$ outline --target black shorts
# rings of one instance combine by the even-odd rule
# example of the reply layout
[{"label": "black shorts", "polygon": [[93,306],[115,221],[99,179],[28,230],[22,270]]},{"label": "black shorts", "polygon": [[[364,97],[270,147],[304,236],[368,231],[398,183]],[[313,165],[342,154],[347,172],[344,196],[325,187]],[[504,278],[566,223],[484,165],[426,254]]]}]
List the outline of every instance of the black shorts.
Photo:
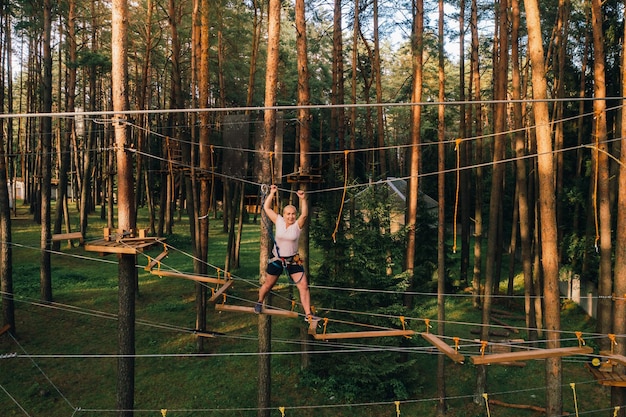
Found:
[{"label": "black shorts", "polygon": [[[281,261],[277,260],[267,264],[266,272],[270,275],[279,276],[283,271],[283,266]],[[291,275],[297,273],[303,273],[305,268],[301,265],[295,264],[289,264],[289,262],[286,266],[287,271],[291,277]]]}]

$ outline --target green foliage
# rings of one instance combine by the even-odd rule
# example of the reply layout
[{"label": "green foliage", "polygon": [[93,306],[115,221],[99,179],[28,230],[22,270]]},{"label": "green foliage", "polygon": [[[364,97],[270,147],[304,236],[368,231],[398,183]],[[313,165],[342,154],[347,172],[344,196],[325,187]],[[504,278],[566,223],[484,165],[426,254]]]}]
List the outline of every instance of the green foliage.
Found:
[{"label": "green foliage", "polygon": [[[337,233],[333,238],[332,233],[338,211],[337,201],[326,201],[320,206],[318,214],[311,228],[313,238],[324,254],[315,282],[321,286],[341,287],[345,291],[329,291],[316,294],[316,300],[325,317],[333,319],[332,332],[354,331],[356,327],[366,331],[370,327],[397,328],[401,325],[397,317],[403,315],[402,292],[406,285],[404,277],[391,274],[403,258],[405,233],[390,233],[391,200],[384,190],[370,187],[364,191],[351,197]],[[326,355],[323,361],[313,361],[304,378],[328,396],[349,402],[362,401],[368,398],[403,399],[417,385],[418,373],[410,369],[415,365],[414,360],[409,360],[398,351],[388,351],[372,353]],[[376,338],[376,345],[403,346],[413,343],[397,338],[382,341]],[[368,346],[373,340],[359,340],[359,346]],[[366,317],[358,312],[367,312]]]}]

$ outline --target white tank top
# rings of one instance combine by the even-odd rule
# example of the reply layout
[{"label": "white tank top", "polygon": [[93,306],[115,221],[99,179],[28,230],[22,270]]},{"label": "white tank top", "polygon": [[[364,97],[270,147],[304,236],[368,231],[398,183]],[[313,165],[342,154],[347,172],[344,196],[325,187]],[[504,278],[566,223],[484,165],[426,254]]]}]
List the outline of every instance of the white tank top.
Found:
[{"label": "white tank top", "polygon": [[275,244],[273,251],[274,256],[286,258],[295,255],[298,251],[298,243],[301,230],[297,221],[293,224],[287,227],[284,218],[278,214],[276,222],[276,230],[274,238]]}]

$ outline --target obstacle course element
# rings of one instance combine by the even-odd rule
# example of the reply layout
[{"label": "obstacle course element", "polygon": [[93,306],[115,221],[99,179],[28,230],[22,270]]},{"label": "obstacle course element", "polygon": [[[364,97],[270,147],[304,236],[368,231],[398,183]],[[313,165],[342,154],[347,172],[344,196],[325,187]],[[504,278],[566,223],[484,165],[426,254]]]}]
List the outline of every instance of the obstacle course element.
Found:
[{"label": "obstacle course element", "polygon": [[618,371],[617,365],[626,366],[626,356],[614,353],[614,348],[617,344],[616,338],[615,334],[608,334],[611,344],[610,343],[611,349],[608,351],[600,351],[600,357],[594,358],[591,363],[587,363],[586,366],[599,384],[604,386],[619,387],[626,387],[626,375],[622,372]]},{"label": "obstacle course element", "polygon": [[412,330],[406,330],[404,317],[400,317],[400,320],[403,326],[403,330],[397,329],[365,331],[342,332],[334,333],[327,333],[328,318],[323,318],[323,334],[317,334],[317,322],[320,320],[311,320],[309,326],[309,333],[317,340],[353,339],[358,338],[385,337],[401,336],[408,337],[413,336],[416,332]]},{"label": "obstacle course element", "polygon": [[149,248],[154,245],[164,242],[166,238],[150,237],[147,236],[147,231],[143,229],[135,231],[122,231],[112,234],[110,228],[104,228],[104,236],[102,239],[86,242],[84,248],[86,251],[97,252],[102,255],[113,254],[130,254],[132,255],[143,252],[143,250]]},{"label": "obstacle course element", "polygon": [[81,232],[68,232],[70,233],[53,234],[50,241],[54,242],[67,240],[71,242],[71,241],[78,240],[80,246],[84,244],[84,238]]}]

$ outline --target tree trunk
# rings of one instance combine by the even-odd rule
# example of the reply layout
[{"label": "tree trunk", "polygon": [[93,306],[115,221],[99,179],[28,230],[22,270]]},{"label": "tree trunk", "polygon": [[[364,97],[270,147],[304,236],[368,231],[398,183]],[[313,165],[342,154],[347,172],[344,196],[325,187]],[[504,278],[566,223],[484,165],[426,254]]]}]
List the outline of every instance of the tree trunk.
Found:
[{"label": "tree trunk", "polygon": [[[483,178],[483,170],[481,165],[483,161],[482,140],[482,121],[481,90],[479,60],[478,8],[477,0],[472,0],[471,9],[471,31],[472,35],[471,48],[471,69],[474,91],[474,100],[477,104],[473,106],[475,110],[473,119],[475,127],[475,135],[476,139],[474,147],[475,181],[474,206],[474,261],[472,282],[473,298],[473,306],[477,309],[480,305],[480,300],[481,294],[480,287],[480,283],[482,272],[482,237],[483,231],[482,210]],[[478,373],[484,368],[479,368]]]},{"label": "tree trunk", "polygon": [[[9,330],[10,334],[16,335],[15,307],[13,297],[12,254],[11,213],[9,191],[7,181],[7,171],[5,147],[5,123],[3,118],[0,122],[0,299],[2,306],[2,324],[11,326]],[[5,108],[5,88],[0,88],[0,108]],[[3,4],[0,8],[0,21],[9,21],[8,17],[5,13],[6,9]],[[5,46],[11,45],[9,41],[5,44],[4,40],[0,40],[0,56],[4,56]],[[13,204],[16,205],[16,199],[14,194]]]},{"label": "tree trunk", "polygon": [[[309,107],[310,103],[309,72],[308,67],[307,44],[306,18],[305,13],[305,0],[296,0],[295,5],[296,31],[297,57],[298,79],[298,106],[302,106],[298,109],[299,135],[299,170],[301,174],[310,174],[310,160],[309,160],[311,128],[310,124],[311,116]],[[309,271],[309,259],[310,255],[309,248],[309,217],[306,222],[301,233],[301,238],[299,244],[299,252],[305,261],[305,271]],[[301,367],[306,368],[309,362],[308,349],[308,343],[309,335],[303,333],[303,337]],[[308,184],[306,183],[300,185],[305,192],[308,190]],[[307,275],[307,279],[311,279],[311,275]]]},{"label": "tree trunk", "polygon": [[[621,148],[618,178],[617,222],[615,248],[614,284],[615,300],[613,306],[612,334],[621,335],[616,338],[615,354],[626,355],[626,309],[626,151],[626,112],[621,111]],[[626,387],[614,387],[611,391],[611,407],[620,406],[619,417],[626,415],[626,411],[622,407],[626,400]],[[622,80],[626,79],[626,44],[622,44]],[[616,371],[622,375],[626,372],[624,365],[618,365]],[[622,82],[622,97],[626,97],[626,83]],[[626,40],[626,24],[623,31]],[[626,98],[622,103],[626,105]]]},{"label": "tree trunk", "polygon": [[[534,120],[536,128],[538,163],[537,170],[539,185],[539,217],[541,221],[541,261],[544,283],[544,300],[547,348],[558,348],[560,344],[560,304],[558,284],[558,250],[556,216],[556,206],[554,190],[554,168],[552,142],[549,118],[549,111],[547,103],[547,87],[543,47],[541,33],[541,23],[538,4],[538,0],[524,0],[529,38],[528,45],[532,69],[533,97],[536,101],[533,105]],[[562,366],[560,358],[548,358],[545,363],[546,369],[546,417],[562,416]]]},{"label": "tree trunk", "polygon": [[[268,39],[264,106],[267,108],[264,113],[264,136],[261,148],[262,166],[262,182],[267,182],[272,176],[267,155],[274,150],[274,146],[276,131],[276,111],[269,108],[275,105],[278,79],[281,4],[280,0],[270,0],[268,12]],[[259,350],[258,369],[258,417],[270,417],[271,383],[271,326],[271,315],[260,315],[258,327]],[[265,274],[270,246],[270,239],[267,220],[262,222],[260,241],[260,284],[262,285],[265,279]]]},{"label": "tree trunk", "polygon": [[333,21],[333,36],[332,59],[332,75],[331,98],[331,104],[338,106],[331,108],[331,115],[330,128],[332,137],[337,137],[339,149],[345,149],[345,126],[344,128],[345,110],[343,107],[339,107],[344,104],[343,45],[342,23],[341,0],[334,0]]},{"label": "tree trunk", "polygon": [[[52,149],[51,143],[52,131],[52,120],[50,116],[44,116],[41,120],[41,149],[42,153],[41,162],[41,197],[40,204],[41,236],[41,259],[40,268],[41,300],[51,302],[52,298],[51,255],[50,256],[51,242],[51,183],[52,161],[51,157]],[[51,29],[52,21],[50,0],[44,0],[43,27],[43,70],[44,74],[42,80],[43,112],[49,114],[52,110],[52,65],[51,42]]]},{"label": "tree trunk", "polygon": [[[54,233],[61,233],[62,222],[64,217],[69,226],[69,218],[65,215],[67,204],[68,173],[71,169],[70,149],[71,137],[76,134],[75,127],[74,118],[66,118],[66,132],[61,134],[59,150],[59,179],[57,191],[57,198],[54,228]],[[77,75],[75,63],[77,62],[77,48],[75,24],[76,16],[75,14],[76,4],[74,0],[70,0],[68,6],[67,29],[68,49],[69,61],[67,67],[68,74],[67,78],[66,97],[66,112],[75,112],[76,82]],[[57,251],[60,246],[60,241],[52,247]],[[67,232],[72,231],[68,228]]]},{"label": "tree trunk", "polygon": [[[133,415],[134,403],[135,305],[136,281],[136,254],[123,254],[119,256],[118,273],[119,288],[118,327],[118,352],[121,356],[118,360],[117,408],[119,417],[129,417]],[[134,199],[132,154],[126,150],[130,145],[127,135],[127,126],[122,120],[127,116],[118,112],[114,117],[114,127],[118,183],[118,226],[121,233],[135,231],[135,206]],[[114,111],[121,112],[128,110],[127,73],[127,41],[128,7],[127,0],[113,0],[112,7],[112,98]]]},{"label": "tree trunk", "polygon": [[518,206],[519,230],[521,248],[522,268],[524,279],[524,291],[526,326],[528,330],[530,340],[536,340],[536,331],[530,330],[536,327],[534,302],[532,298],[534,294],[532,275],[532,255],[531,251],[532,233],[530,228],[531,222],[531,214],[528,199],[527,169],[525,159],[526,154],[525,135],[522,129],[523,125],[523,114],[521,101],[522,95],[521,71],[518,45],[520,18],[519,0],[512,0],[512,32],[511,36],[512,42],[512,96],[514,100],[513,109],[513,117],[515,130],[514,145],[516,158],[515,167],[517,194],[516,202]]},{"label": "tree trunk", "polygon": [[[438,7],[439,14],[438,23],[438,99],[439,103],[438,108],[438,216],[437,232],[438,236],[437,243],[437,278],[438,282],[437,295],[437,308],[438,332],[439,336],[445,336],[445,322],[446,316],[445,311],[446,271],[446,250],[445,233],[446,227],[445,204],[445,182],[446,178],[445,153],[445,107],[444,103],[446,99],[445,90],[444,27],[444,0],[438,0]],[[446,398],[445,355],[439,355],[437,370],[437,416],[445,416],[447,407]]]},{"label": "tree trunk", "polygon": [[[379,23],[378,22],[379,7],[378,0],[373,0],[373,32],[374,40],[373,63],[374,69],[376,97],[376,103],[379,104],[383,102],[382,91],[382,76],[380,54]],[[379,169],[380,178],[385,178],[388,176],[386,159],[385,140],[385,132],[383,108],[382,106],[377,106],[376,110],[377,114],[377,128],[376,133],[379,151],[378,159],[380,164]]]},{"label": "tree trunk", "polygon": [[[596,242],[599,238],[600,258],[600,267],[598,285],[597,332],[604,334],[610,333],[611,327],[612,302],[611,297],[613,289],[612,285],[611,220],[609,192],[609,164],[607,139],[606,102],[606,88],[603,17],[601,0],[592,0],[591,4],[592,18],[594,58],[593,62],[594,86],[594,95],[593,108],[595,122],[593,136],[596,149],[592,152],[595,162],[595,169],[593,173],[595,185],[592,197],[593,198],[595,218],[600,220],[595,229],[600,232],[596,237]],[[606,350],[609,346],[607,338],[600,341],[600,347]]]},{"label": "tree trunk", "polygon": [[[200,118],[199,154],[200,168],[199,210],[200,216],[198,224],[198,257],[200,261],[197,265],[199,269],[198,273],[207,274],[209,223],[209,216],[211,189],[210,178],[208,174],[211,167],[209,112],[201,112]],[[200,19],[201,23],[200,32],[201,53],[199,64],[199,89],[200,93],[199,108],[209,108],[209,50],[210,46],[209,25],[209,14],[210,4],[209,0],[200,0]],[[196,328],[202,331],[206,330],[206,316],[207,300],[206,287],[196,283]],[[203,338],[198,338],[197,347],[200,352],[204,349]]]}]

